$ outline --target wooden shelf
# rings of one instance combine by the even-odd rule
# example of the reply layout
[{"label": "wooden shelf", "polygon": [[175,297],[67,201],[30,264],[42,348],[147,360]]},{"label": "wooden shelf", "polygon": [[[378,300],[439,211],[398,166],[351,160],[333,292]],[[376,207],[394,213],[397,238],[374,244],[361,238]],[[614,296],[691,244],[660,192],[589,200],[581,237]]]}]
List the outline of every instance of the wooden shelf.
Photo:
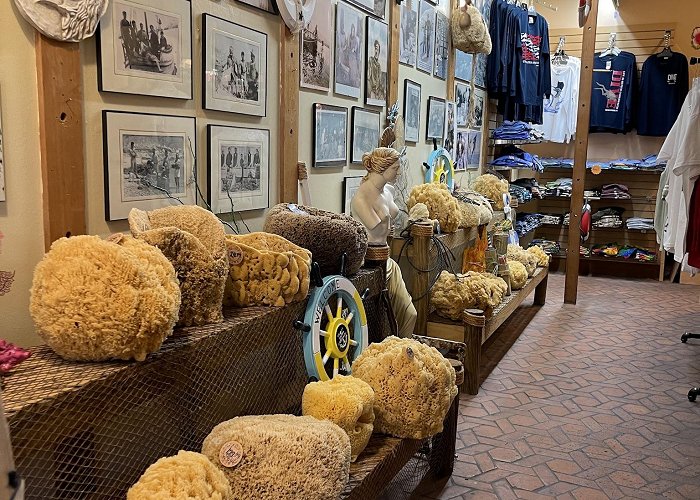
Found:
[{"label": "wooden shelf", "polygon": [[[580,258],[581,261],[596,262],[602,262],[620,264],[631,264],[653,266],[660,266],[660,261],[657,254],[657,259],[654,261],[641,261],[634,259],[626,259],[619,257],[609,256],[609,257],[594,255],[588,257],[581,255]],[[552,259],[562,260],[566,260],[566,254],[560,254],[556,255],[552,255]]]},{"label": "wooden shelf", "polygon": [[[601,176],[603,173],[610,172],[618,174],[623,174],[627,173],[632,174],[640,174],[638,173],[660,175],[664,170],[650,169],[621,169],[609,168],[607,169],[602,169],[600,174],[596,174]],[[557,170],[568,171],[573,173],[573,167],[553,166],[548,166],[544,166],[545,171]],[[587,167],[587,171],[590,173],[591,169],[590,167]]]},{"label": "wooden shelf", "polygon": [[[440,242],[446,245],[450,250],[454,250],[466,245],[471,245],[476,239],[478,235],[478,227],[460,229],[454,233],[450,233],[434,234],[433,236],[437,238]],[[406,245],[401,256],[412,258],[415,256],[414,246],[406,244],[406,239],[399,237],[394,237],[391,244],[391,251],[392,257],[397,258],[403,246]]]},{"label": "wooden shelf", "polygon": [[490,146],[511,145],[529,145],[540,144],[545,141],[537,140],[522,140],[502,139],[498,139],[490,138]]},{"label": "wooden shelf", "polygon": [[[629,229],[623,226],[619,228],[600,228],[592,227],[591,230],[592,233],[601,233],[605,232],[609,233],[613,232],[618,233],[630,232],[631,233],[640,233],[644,234],[655,233],[655,229]],[[560,224],[556,225],[552,224],[543,224],[536,229],[544,228],[548,229],[561,231],[563,228],[565,232],[569,232],[568,231],[569,226]]]},{"label": "wooden shelf", "polygon": [[[603,198],[587,198],[587,201],[595,203],[602,202],[609,204],[626,203],[630,202],[635,203],[656,203],[656,198],[638,197],[634,197],[625,199]],[[541,199],[537,199],[537,201],[560,200],[565,200],[570,201],[572,197],[560,196],[547,196]]]}]

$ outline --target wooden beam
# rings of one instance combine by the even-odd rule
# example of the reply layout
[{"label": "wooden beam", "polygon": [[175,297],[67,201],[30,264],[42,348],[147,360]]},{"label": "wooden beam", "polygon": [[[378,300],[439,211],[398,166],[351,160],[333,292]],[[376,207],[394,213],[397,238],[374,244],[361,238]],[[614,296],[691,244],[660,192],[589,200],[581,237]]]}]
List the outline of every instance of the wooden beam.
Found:
[{"label": "wooden beam", "polygon": [[279,176],[278,180],[279,202],[292,203],[298,203],[298,180],[297,165],[299,154],[299,79],[300,35],[292,35],[285,23],[280,22],[281,35],[280,40],[280,63],[279,72],[280,88],[279,147],[278,152]]},{"label": "wooden beam", "polygon": [[[447,79],[447,100],[453,101],[455,98],[455,70],[456,54],[452,42],[451,28],[448,32],[448,56]],[[457,7],[460,0],[450,0],[450,10],[448,14],[448,21],[449,23],[449,18]]]},{"label": "wooden beam", "polygon": [[85,200],[84,150],[82,80],[79,44],[56,41],[36,33],[37,76],[40,131],[44,235],[45,247],[47,251],[52,242],[62,237],[86,233]]},{"label": "wooden beam", "polygon": [[574,161],[572,195],[570,209],[570,222],[568,234],[568,240],[564,302],[568,304],[575,304],[577,299],[578,280],[580,256],[579,252],[580,242],[580,225],[582,209],[584,199],[583,194],[585,182],[590,119],[590,108],[592,89],[594,55],[597,29],[598,6],[599,0],[592,0],[590,14],[583,30],[582,64],[580,81],[575,153]]},{"label": "wooden beam", "polygon": [[[400,31],[399,27],[400,21],[400,6],[394,0],[390,0],[389,24],[391,37],[390,38],[389,55],[387,71],[388,86],[387,93],[387,106],[389,107],[398,101],[399,89],[399,67],[400,45]],[[399,109],[403,110],[403,106],[399,106]]]}]

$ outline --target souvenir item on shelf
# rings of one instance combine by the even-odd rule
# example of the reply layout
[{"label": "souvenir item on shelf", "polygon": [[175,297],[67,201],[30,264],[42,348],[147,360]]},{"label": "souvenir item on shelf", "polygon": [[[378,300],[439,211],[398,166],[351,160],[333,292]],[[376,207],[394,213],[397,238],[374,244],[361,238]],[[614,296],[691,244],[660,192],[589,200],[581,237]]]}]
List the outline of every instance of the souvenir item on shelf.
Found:
[{"label": "souvenir item on shelf", "polygon": [[0,375],[7,374],[13,368],[31,356],[31,352],[6,341],[0,338]]},{"label": "souvenir item on shelf", "polygon": [[314,261],[319,263],[322,275],[338,274],[341,267],[341,256],[346,253],[345,270],[347,275],[353,275],[360,269],[366,252],[368,239],[366,230],[362,224],[349,216],[326,211],[315,208],[292,204],[278,204],[268,212],[264,227],[265,232],[277,234],[303,248],[310,250]]},{"label": "souvenir item on shelf", "polygon": [[334,423],[307,416],[277,415],[237,417],[218,424],[204,440],[202,451],[227,477],[235,499],[254,498],[261,500],[292,500],[303,499],[336,500],[348,481],[351,452],[350,440],[344,430]]},{"label": "souvenir item on shelf", "polygon": [[333,28],[333,2],[321,2],[316,5],[308,25],[301,34],[300,71],[300,87],[328,92],[331,86],[331,69],[333,65],[333,39],[334,35]]},{"label": "souvenir item on shelf", "polygon": [[379,343],[371,344],[353,364],[353,375],[367,382],[375,392],[374,408],[375,412],[374,428],[376,432],[383,433],[402,438],[422,439],[435,435],[443,430],[443,422],[457,391],[455,370],[446,358],[436,349],[412,339],[402,339],[392,336]]},{"label": "souvenir item on shelf", "polygon": [[539,267],[547,267],[550,261],[550,257],[543,249],[543,248],[537,245],[532,245],[526,250],[530,253],[536,256],[538,260],[537,265]]},{"label": "souvenir item on shelf", "polygon": [[426,163],[428,167],[426,171],[425,178],[425,183],[436,183],[445,184],[450,191],[454,189],[454,169],[451,154],[446,148],[437,148],[431,152]]},{"label": "souvenir item on shelf", "polygon": [[[317,0],[274,0],[279,11],[280,15],[292,34],[296,34],[301,30],[307,27],[314,14]],[[317,2],[320,4],[323,2]]]},{"label": "souvenir item on shelf", "polygon": [[348,112],[347,108],[317,103],[314,105],[313,142],[313,167],[342,166],[347,165],[347,118]]},{"label": "souvenir item on shelf", "polygon": [[449,39],[449,21],[446,15],[439,11],[437,11],[436,20],[435,43],[435,58],[433,72],[434,76],[446,81],[448,69],[449,49],[448,37]]},{"label": "souvenir item on shelf", "polygon": [[401,6],[400,38],[399,53],[399,62],[412,67],[416,65],[416,42],[418,22],[418,11],[419,1],[403,2]]},{"label": "souvenir item on shelf", "polygon": [[373,431],[374,413],[374,391],[370,385],[358,378],[350,376],[337,376],[328,381],[312,382],[305,387],[302,400],[302,415],[315,417],[320,420],[328,420],[340,426],[349,435],[351,446],[351,461],[354,462],[367,445]]},{"label": "souvenir item on shelf", "polygon": [[162,458],[149,466],[137,482],[127,492],[126,500],[169,499],[234,500],[229,481],[222,471],[218,468],[205,456],[199,453],[181,450],[177,455]]},{"label": "souvenir item on shelf", "polygon": [[15,5],[23,17],[36,29],[47,37],[66,42],[78,42],[93,36],[100,19],[107,11],[109,0],[15,0]]},{"label": "souvenir item on shelf", "polygon": [[420,120],[421,100],[421,86],[413,81],[406,79],[404,82],[404,125],[405,141],[415,143],[419,141]]},{"label": "souvenir item on shelf", "polygon": [[282,0],[236,0],[243,4],[249,5],[256,8],[272,14],[276,14],[279,13],[278,7],[277,5],[278,1],[282,4]]},{"label": "souvenir item on shelf", "polygon": [[457,199],[453,197],[446,184],[429,183],[416,186],[412,188],[409,199],[407,203],[409,210],[417,203],[424,203],[428,208],[431,219],[439,220],[441,231],[447,233],[455,233],[459,227],[461,219],[461,215]]},{"label": "souvenir item on shelf", "polygon": [[511,260],[508,264],[510,278],[510,282],[512,290],[519,290],[523,288],[527,282],[528,276],[527,270],[523,264],[519,261]]},{"label": "souvenir item on shelf", "polygon": [[226,235],[226,245],[229,263],[229,275],[226,282],[225,303],[239,307],[255,305],[282,306],[305,299],[309,289],[311,261],[311,252],[296,245],[277,235],[259,232],[243,235]]},{"label": "souvenir item on shelf", "polygon": [[470,271],[485,272],[486,270],[486,251],[488,247],[488,236],[485,224],[484,226],[479,227],[478,234],[475,244],[471,246],[467,246],[464,250],[462,260],[462,273],[466,273]]},{"label": "souvenir item on shelf", "polygon": [[196,130],[194,118],[109,111],[103,111],[104,174],[106,219],[110,221],[127,219],[130,209],[151,210],[176,204],[178,200],[186,204],[195,204],[195,186],[187,180],[192,178],[194,154],[196,150]]},{"label": "souvenir item on shelf", "polygon": [[98,35],[98,85],[100,91],[104,91],[185,99],[193,99],[192,65],[192,36],[191,3],[186,0],[113,0],[100,24]]},{"label": "souvenir item on shelf", "polygon": [[[437,313],[441,316],[457,321],[461,319],[465,309],[480,309],[488,315],[501,303],[508,290],[507,284],[504,280],[489,273],[469,272],[465,274],[453,274],[447,271],[442,271],[431,293],[431,303],[436,309]],[[494,262],[491,266],[495,269],[496,265]]]},{"label": "souvenir item on shelf", "polygon": [[389,43],[388,30],[388,25],[370,16],[367,19],[367,34],[365,100],[366,105],[385,107],[387,102],[387,86],[388,47]]},{"label": "souvenir item on shelf", "polygon": [[229,273],[229,266],[226,248],[224,227],[215,215],[201,207],[183,205],[154,210],[149,212],[133,209],[129,215],[129,225],[132,233],[136,238],[159,248],[178,270],[178,278],[182,295],[178,325],[182,326],[201,325],[223,321],[222,304],[226,279]]},{"label": "souvenir item on shelf", "polygon": [[526,268],[529,277],[533,276],[538,265],[539,257],[533,253],[527,251],[518,245],[514,244],[509,244],[507,248],[507,261],[517,261],[523,264]]},{"label": "souvenir item on shelf", "polygon": [[359,99],[361,89],[363,52],[365,37],[365,15],[356,9],[341,1],[336,5],[335,44],[335,58],[334,87],[335,93]]},{"label": "souvenir item on shelf", "polygon": [[445,119],[445,100],[434,96],[429,96],[427,116],[428,121],[426,131],[426,140],[437,139],[438,141],[442,141],[444,133]]},{"label": "souvenir item on shelf", "polygon": [[208,158],[207,173],[208,185],[207,198],[213,212],[217,214],[263,209],[269,208],[270,144],[270,131],[262,129],[207,125]]},{"label": "souvenir item on shelf", "polygon": [[380,132],[380,112],[353,106],[352,111],[351,156],[350,163],[361,164],[363,160],[363,155],[372,151],[379,146]]},{"label": "souvenir item on shelf", "polygon": [[267,50],[267,34],[252,29],[205,13],[202,18],[202,55],[203,73],[202,78],[203,108],[208,109],[257,116],[266,116],[268,55]]},{"label": "souvenir item on shelf", "polygon": [[501,210],[504,208],[503,195],[509,193],[509,184],[507,180],[498,177],[492,174],[485,174],[476,178],[470,187],[475,191],[481,194],[490,200],[493,201],[497,210]]},{"label": "souvenir item on shelf", "polygon": [[434,50],[435,34],[436,12],[435,7],[425,0],[420,0],[418,23],[417,56],[416,68],[420,70],[432,74],[434,61]]},{"label": "souvenir item on shelf", "polygon": [[181,296],[173,266],[160,250],[133,238],[118,234],[104,240],[96,236],[80,236],[59,239],[53,243],[50,250],[35,267],[30,302],[30,312],[39,335],[63,359],[80,361],[102,361],[115,359],[143,361],[149,353],[157,351],[165,338],[170,335],[177,320]]}]

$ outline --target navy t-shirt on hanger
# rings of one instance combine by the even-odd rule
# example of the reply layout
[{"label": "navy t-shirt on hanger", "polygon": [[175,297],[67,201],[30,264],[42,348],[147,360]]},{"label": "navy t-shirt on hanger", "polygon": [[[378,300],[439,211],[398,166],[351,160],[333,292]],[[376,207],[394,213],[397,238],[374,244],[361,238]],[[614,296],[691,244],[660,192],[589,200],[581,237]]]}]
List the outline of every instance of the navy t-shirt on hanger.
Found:
[{"label": "navy t-shirt on hanger", "polygon": [[655,55],[650,56],[644,63],[642,71],[638,112],[638,134],[648,136],[667,136],[673,126],[680,112],[689,89],[688,61],[685,55],[673,52],[670,57],[659,57]]},{"label": "navy t-shirt on hanger", "polygon": [[637,68],[635,55],[629,52],[622,51],[618,56],[609,55],[601,58],[600,53],[595,55],[594,64],[591,105],[591,119],[590,128],[591,132],[629,132],[634,126],[634,101],[637,91]]}]

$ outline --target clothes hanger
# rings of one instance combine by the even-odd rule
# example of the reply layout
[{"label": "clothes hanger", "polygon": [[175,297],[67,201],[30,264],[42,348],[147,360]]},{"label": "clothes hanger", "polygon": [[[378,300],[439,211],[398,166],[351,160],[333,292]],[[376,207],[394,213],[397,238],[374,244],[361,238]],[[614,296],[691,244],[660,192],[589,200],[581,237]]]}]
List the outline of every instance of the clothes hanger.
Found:
[{"label": "clothes hanger", "polygon": [[619,55],[622,51],[616,46],[617,38],[617,32],[611,32],[609,38],[608,47],[605,51],[601,52],[600,57],[612,56],[615,57]]},{"label": "clothes hanger", "polygon": [[563,66],[567,64],[569,57],[565,52],[564,48],[566,39],[565,36],[560,36],[559,42],[553,58],[553,65],[561,65]]},{"label": "clothes hanger", "polygon": [[670,46],[671,44],[672,33],[671,30],[666,30],[663,37],[664,48],[661,52],[656,55],[660,58],[668,59],[672,57],[673,53]]}]

